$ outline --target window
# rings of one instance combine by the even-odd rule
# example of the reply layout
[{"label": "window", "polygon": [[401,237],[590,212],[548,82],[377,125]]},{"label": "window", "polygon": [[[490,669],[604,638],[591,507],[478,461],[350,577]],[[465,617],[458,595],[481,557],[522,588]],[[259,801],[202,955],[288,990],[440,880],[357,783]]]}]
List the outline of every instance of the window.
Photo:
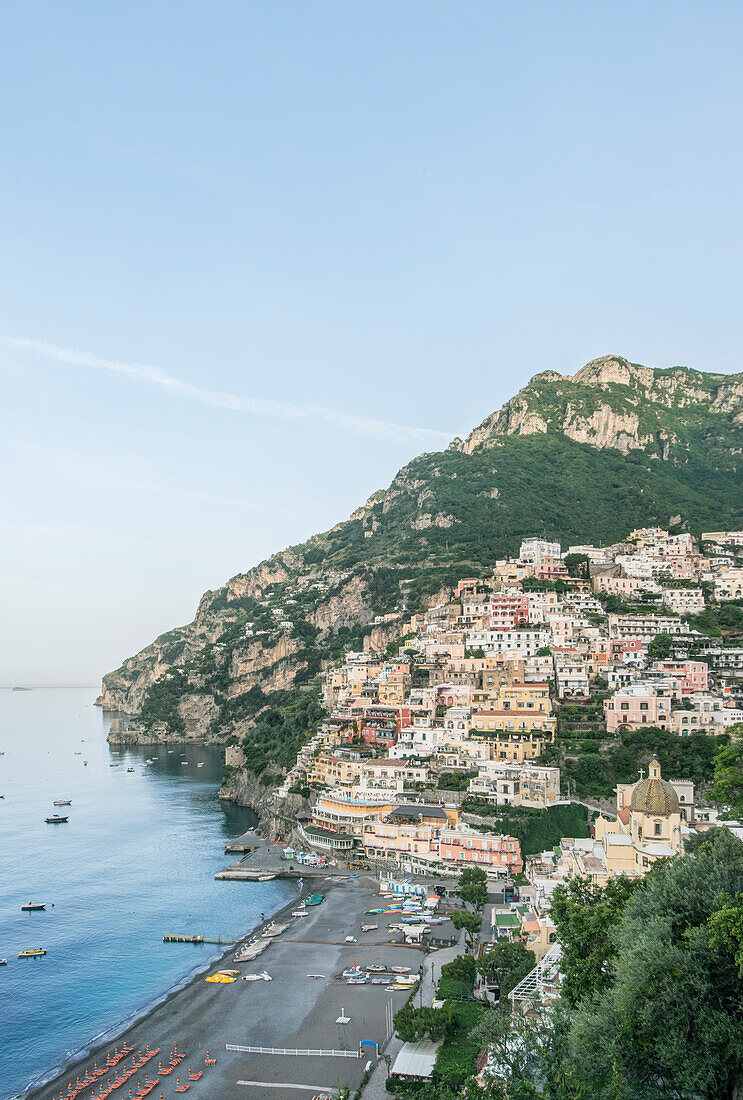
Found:
[{"label": "window", "polygon": [[660,836],[661,834],[661,824],[657,821],[654,826],[654,835],[656,836]]}]

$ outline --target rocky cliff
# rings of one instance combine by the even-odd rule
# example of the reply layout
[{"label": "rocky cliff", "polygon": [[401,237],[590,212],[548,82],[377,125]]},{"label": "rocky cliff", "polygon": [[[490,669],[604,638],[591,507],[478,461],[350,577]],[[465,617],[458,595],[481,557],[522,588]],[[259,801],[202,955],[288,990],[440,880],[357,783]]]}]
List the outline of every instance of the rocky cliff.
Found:
[{"label": "rocky cliff", "polygon": [[458,449],[470,454],[480,447],[494,445],[500,436],[516,434],[524,436],[553,431],[600,449],[613,448],[623,453],[657,446],[660,458],[669,457],[672,448],[684,446],[689,427],[709,419],[713,428],[716,414],[722,414],[716,426],[726,434],[722,418],[728,413],[733,426],[740,425],[743,417],[743,375],[712,375],[680,367],[655,371],[617,356],[608,356],[593,360],[571,377],[549,371],[535,376],[528,385],[476,428],[464,442],[457,441]]},{"label": "rocky cliff", "polygon": [[166,633],[104,678],[100,702],[105,708],[135,716],[125,735],[131,738],[241,740],[253,771],[283,775],[317,719],[311,689],[317,675],[346,648],[395,646],[410,612],[444,597],[461,576],[492,568],[494,558],[516,552],[522,537],[542,534],[565,542],[615,542],[634,526],[680,522],[695,530],[743,526],[743,376],[709,374],[685,368],[653,370],[613,355],[592,361],[571,377],[548,371],[539,375],[463,440],[454,440],[445,452],[420,455],[401,470],[388,488],[376,492],[346,521],[272,557],[202,597],[192,623]]}]

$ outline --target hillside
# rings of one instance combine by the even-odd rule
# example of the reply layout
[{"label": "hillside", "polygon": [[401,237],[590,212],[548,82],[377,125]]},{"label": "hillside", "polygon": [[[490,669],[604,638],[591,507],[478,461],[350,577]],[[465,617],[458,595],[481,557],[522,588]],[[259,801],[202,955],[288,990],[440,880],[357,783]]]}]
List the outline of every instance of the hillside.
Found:
[{"label": "hillside", "polygon": [[546,535],[564,542],[614,543],[635,525],[682,523],[698,534],[704,528],[743,527],[743,375],[711,375],[688,369],[652,370],[613,356],[593,361],[571,378],[550,371],[539,375],[464,440],[454,440],[446,451],[421,455],[402,469],[387,489],[375,493],[346,522],[278,554],[201,598],[193,623],[166,633],[104,678],[101,702],[105,708],[138,716],[127,733],[113,734],[131,739],[202,738],[219,741],[251,731],[258,767],[287,767],[306,733],[310,696],[298,691],[347,645],[382,645],[399,635],[403,617],[465,574],[490,569],[495,558],[516,552],[523,536]]}]

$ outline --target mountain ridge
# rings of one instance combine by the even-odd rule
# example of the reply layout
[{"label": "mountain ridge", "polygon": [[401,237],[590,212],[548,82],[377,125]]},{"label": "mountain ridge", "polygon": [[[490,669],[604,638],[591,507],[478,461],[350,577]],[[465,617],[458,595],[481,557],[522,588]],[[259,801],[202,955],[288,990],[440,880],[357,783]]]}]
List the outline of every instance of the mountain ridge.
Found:
[{"label": "mountain ridge", "polygon": [[665,524],[678,514],[697,533],[706,527],[742,526],[743,375],[714,375],[685,368],[656,371],[613,355],[588,362],[573,377],[542,371],[463,440],[454,439],[446,450],[422,454],[403,466],[387,488],[374,492],[347,520],[271,557],[202,596],[193,622],[162,635],[105,677],[100,702],[105,708],[138,716],[127,730],[117,724],[112,737],[134,740],[192,738],[220,741],[254,730],[266,708],[280,710],[275,733],[264,729],[271,762],[286,767],[297,736],[280,725],[297,694],[347,646],[382,646],[401,631],[404,617],[468,573],[488,570],[496,557],[516,552],[523,536],[544,535],[568,542],[615,542],[636,525]]}]

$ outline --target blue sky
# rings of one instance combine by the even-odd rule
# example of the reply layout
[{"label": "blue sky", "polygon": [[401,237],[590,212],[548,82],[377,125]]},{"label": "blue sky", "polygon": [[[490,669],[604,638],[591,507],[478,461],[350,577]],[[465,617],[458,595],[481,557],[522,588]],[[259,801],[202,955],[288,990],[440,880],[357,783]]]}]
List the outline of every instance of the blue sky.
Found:
[{"label": "blue sky", "polygon": [[3,4],[0,135],[0,478],[3,485],[0,552],[0,683],[89,683],[162,631],[190,619],[202,591],[345,516],[411,457],[468,431],[541,369],[569,372],[610,351],[657,367],[680,363],[720,372],[739,371],[741,270],[741,6],[730,3],[599,4],[418,2],[72,3]]}]

